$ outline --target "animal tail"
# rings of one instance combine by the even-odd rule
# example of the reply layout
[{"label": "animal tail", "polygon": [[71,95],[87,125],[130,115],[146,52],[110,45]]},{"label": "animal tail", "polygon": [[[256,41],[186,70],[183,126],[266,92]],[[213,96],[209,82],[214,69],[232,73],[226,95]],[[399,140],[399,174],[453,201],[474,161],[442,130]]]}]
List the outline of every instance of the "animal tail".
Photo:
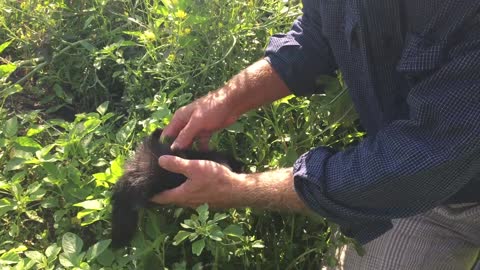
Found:
[{"label": "animal tail", "polygon": [[119,248],[128,246],[133,238],[137,228],[138,218],[138,211],[132,203],[125,200],[120,199],[116,199],[113,203],[112,210],[112,231],[111,235],[112,239],[112,248]]}]

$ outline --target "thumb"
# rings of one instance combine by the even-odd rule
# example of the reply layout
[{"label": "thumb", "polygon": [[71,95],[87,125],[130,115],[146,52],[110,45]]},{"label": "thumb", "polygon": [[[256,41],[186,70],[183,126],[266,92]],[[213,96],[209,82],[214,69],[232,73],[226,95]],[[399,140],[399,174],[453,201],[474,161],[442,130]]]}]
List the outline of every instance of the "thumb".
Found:
[{"label": "thumb", "polygon": [[164,155],[159,158],[158,162],[159,166],[166,170],[176,173],[182,174],[188,177],[189,177],[190,173],[190,169],[191,167],[190,165],[191,161],[186,159],[181,158],[176,156],[168,155]]},{"label": "thumb", "polygon": [[162,192],[157,194],[149,200],[151,201],[158,204],[175,204],[180,201],[181,201],[181,198],[185,198],[186,194],[185,193],[184,183],[178,187],[173,189],[166,190]]}]

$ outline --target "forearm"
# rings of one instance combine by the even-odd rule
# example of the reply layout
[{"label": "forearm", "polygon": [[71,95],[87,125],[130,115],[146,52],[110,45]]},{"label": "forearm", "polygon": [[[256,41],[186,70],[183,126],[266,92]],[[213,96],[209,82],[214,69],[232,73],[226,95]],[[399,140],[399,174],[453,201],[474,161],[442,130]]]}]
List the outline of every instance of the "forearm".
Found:
[{"label": "forearm", "polygon": [[230,108],[233,115],[237,117],[248,111],[259,107],[291,94],[286,85],[267,61],[262,59],[256,62],[242,71],[227,82],[225,86],[210,94],[208,96],[218,99],[224,104]]},{"label": "forearm", "polygon": [[298,196],[294,188],[292,168],[287,168],[263,173],[237,175],[236,182],[236,186],[233,190],[232,196],[235,203],[235,207],[250,207],[260,209],[297,212],[307,213],[309,210]]}]

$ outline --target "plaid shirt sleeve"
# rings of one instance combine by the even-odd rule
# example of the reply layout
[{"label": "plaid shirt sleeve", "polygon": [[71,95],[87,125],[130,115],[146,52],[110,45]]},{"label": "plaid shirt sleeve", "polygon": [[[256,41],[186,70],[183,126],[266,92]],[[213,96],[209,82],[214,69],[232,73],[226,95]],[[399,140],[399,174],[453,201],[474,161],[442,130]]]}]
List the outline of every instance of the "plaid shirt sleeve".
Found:
[{"label": "plaid shirt sleeve", "polygon": [[314,1],[304,1],[303,15],[295,21],[290,31],[286,34],[281,34],[273,35],[267,48],[265,54],[265,58],[272,66],[293,93],[298,96],[303,96],[322,91],[319,81],[319,76],[324,75],[333,75],[337,67],[327,42],[322,35],[320,16],[316,12],[314,8],[310,7]]},{"label": "plaid shirt sleeve", "polygon": [[[294,184],[297,192],[307,205],[315,211],[339,224],[346,235],[355,237],[361,243],[365,243],[377,237],[391,227],[391,219],[409,216],[428,210],[444,202],[464,186],[468,181],[477,177],[480,169],[480,51],[476,45],[464,43],[450,50],[449,61],[429,72],[417,72],[417,79],[411,81],[412,87],[407,100],[410,112],[408,119],[394,121],[372,136],[368,137],[358,145],[345,151],[336,152],[331,149],[320,147],[306,153],[297,160],[294,166]],[[422,61],[429,59],[410,59],[414,65],[409,66],[422,69]],[[380,225],[381,230],[370,230],[374,223],[377,229]]]}]

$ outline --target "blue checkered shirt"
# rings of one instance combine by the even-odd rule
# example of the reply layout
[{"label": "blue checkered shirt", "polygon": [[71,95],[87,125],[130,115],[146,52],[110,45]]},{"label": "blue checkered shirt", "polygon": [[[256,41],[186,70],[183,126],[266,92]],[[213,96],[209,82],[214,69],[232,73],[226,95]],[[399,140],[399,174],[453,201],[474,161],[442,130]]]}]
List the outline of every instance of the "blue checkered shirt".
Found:
[{"label": "blue checkered shirt", "polygon": [[273,35],[266,50],[266,58],[295,95],[303,96],[321,92],[320,76],[341,70],[362,124],[369,134],[361,143],[341,152],[320,146],[302,155],[294,164],[294,183],[297,193],[311,209],[339,224],[344,233],[364,244],[379,236],[391,228],[391,220],[421,213],[440,205],[455,202],[480,201],[480,0],[303,0],[303,16],[297,18],[288,34]]}]

